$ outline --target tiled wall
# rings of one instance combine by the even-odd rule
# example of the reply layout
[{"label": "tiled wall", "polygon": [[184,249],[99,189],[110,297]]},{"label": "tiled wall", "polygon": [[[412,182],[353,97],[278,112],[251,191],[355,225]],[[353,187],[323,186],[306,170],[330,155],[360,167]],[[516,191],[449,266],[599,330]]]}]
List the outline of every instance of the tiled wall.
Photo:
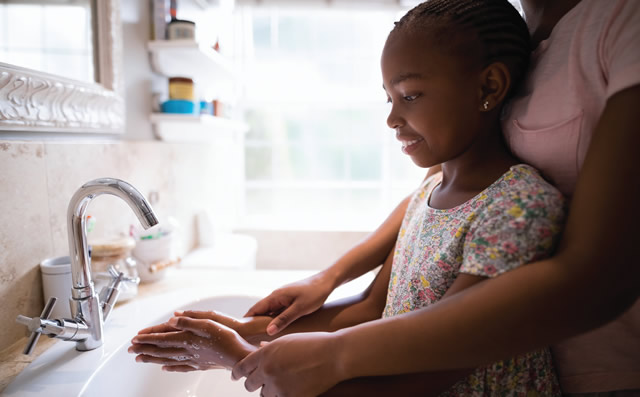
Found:
[{"label": "tiled wall", "polygon": [[[159,193],[159,200],[154,208],[161,219],[171,216],[179,221],[182,231],[183,249],[193,248],[197,241],[193,215],[204,209],[209,210],[219,227],[232,223],[236,202],[228,172],[232,159],[225,158],[223,145],[197,144],[169,144],[157,142],[81,143],[64,143],[0,141],[0,303],[0,351],[26,334],[25,329],[14,322],[18,314],[38,316],[43,307],[39,263],[44,259],[68,254],[66,223],[67,202],[78,187],[89,180],[100,177],[115,177],[128,181],[146,195],[153,190]],[[97,227],[92,233],[108,236],[127,231],[130,224],[139,222],[125,203],[113,196],[106,195],[95,198],[88,210],[97,220]]]}]

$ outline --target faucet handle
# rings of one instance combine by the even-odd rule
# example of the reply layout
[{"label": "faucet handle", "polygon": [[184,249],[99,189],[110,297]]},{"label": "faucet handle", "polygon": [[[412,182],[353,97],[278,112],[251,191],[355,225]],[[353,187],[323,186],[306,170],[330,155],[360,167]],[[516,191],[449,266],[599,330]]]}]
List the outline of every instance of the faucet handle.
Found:
[{"label": "faucet handle", "polygon": [[28,329],[32,332],[25,348],[22,353],[29,356],[35,347],[44,328],[46,328],[48,322],[44,322],[41,320],[48,320],[57,300],[57,297],[51,297],[45,306],[39,318],[38,317],[32,318],[20,315],[17,316],[16,321],[28,327]]},{"label": "faucet handle", "polygon": [[139,277],[131,278],[125,276],[123,272],[120,272],[112,265],[107,269],[112,278],[110,283],[101,290],[100,295],[100,301],[102,306],[103,318],[106,321],[120,294],[120,284],[123,283],[139,284]]},{"label": "faucet handle", "polygon": [[118,281],[119,279],[118,285],[119,283],[120,282],[126,282],[126,283],[138,285],[140,282],[140,278],[138,277],[127,277],[123,274],[125,273],[119,272],[113,265],[109,265],[108,271],[112,278],[112,283],[115,283],[117,279]]}]

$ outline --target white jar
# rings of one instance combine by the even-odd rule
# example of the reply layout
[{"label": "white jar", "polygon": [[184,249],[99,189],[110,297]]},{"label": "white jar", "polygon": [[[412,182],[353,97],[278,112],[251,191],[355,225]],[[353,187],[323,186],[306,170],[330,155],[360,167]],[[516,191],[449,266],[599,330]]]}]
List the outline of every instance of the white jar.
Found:
[{"label": "white jar", "polygon": [[70,307],[71,290],[72,286],[70,256],[63,256],[56,258],[50,258],[45,260],[40,263],[40,267],[42,276],[44,305],[46,305],[50,297],[56,297],[57,301],[50,316],[51,319],[58,318],[71,318]]}]

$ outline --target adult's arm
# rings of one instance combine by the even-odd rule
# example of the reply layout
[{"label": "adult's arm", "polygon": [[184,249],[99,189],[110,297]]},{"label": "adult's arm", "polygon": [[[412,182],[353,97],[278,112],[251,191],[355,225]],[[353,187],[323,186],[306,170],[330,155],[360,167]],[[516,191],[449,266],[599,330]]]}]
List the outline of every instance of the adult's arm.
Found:
[{"label": "adult's arm", "polygon": [[[640,111],[640,86],[635,86],[615,94],[609,99],[596,129],[571,203],[567,225],[557,254],[551,259],[528,265],[487,281],[427,309],[393,319],[336,333],[336,344],[344,363],[341,376],[348,378],[355,376],[399,373],[420,370],[437,370],[479,365],[547,345],[605,324],[622,313],[635,302],[639,295],[640,268],[635,249],[640,242],[640,234],[636,231],[640,222],[640,213],[634,209],[640,201]],[[374,351],[366,347],[364,341],[380,339],[395,335],[391,342]],[[376,357],[387,357],[384,363],[374,361]],[[417,345],[413,342],[420,337],[424,343]],[[401,352],[414,351],[410,358]]]},{"label": "adult's arm", "polygon": [[[350,379],[339,383],[320,396],[323,397],[337,397],[359,395],[365,395],[369,397],[385,397],[391,395],[419,395],[423,397],[438,396],[452,386],[458,381],[473,373],[474,369],[464,369],[433,372],[410,373],[406,374],[383,376],[372,376]],[[465,274],[459,274],[452,286],[447,291],[441,299],[446,299],[482,281],[483,277]]]},{"label": "adult's arm", "polygon": [[[245,385],[265,385],[264,390],[281,396],[294,395],[298,396],[317,395],[343,380],[358,377],[475,367],[551,344],[605,324],[620,315],[636,301],[639,295],[640,268],[635,249],[640,245],[640,211],[635,210],[640,200],[640,111],[640,85],[616,93],[609,99],[594,133],[571,204],[567,224],[557,254],[550,259],[530,264],[483,282],[426,308],[399,316],[370,322],[335,332],[310,335],[288,335],[248,356],[233,368],[234,377],[249,375]],[[304,367],[300,365],[299,351],[306,351]]]}]

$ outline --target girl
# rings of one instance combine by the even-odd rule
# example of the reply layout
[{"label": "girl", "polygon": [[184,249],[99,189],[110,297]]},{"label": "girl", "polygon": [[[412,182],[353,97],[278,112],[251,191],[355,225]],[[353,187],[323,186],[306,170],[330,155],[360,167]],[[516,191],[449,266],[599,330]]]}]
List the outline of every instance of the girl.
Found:
[{"label": "girl", "polygon": [[[384,282],[388,287],[381,321],[419,309],[455,294],[477,283],[551,254],[564,217],[562,196],[531,167],[519,163],[507,150],[502,139],[499,119],[501,106],[526,69],[529,56],[529,35],[523,20],[507,0],[430,0],[413,9],[398,22],[386,41],[381,62],[384,85],[391,107],[388,123],[402,144],[402,150],[421,168],[442,164],[442,172],[427,178],[413,195],[408,205],[397,240],[392,266],[386,264],[371,288]],[[233,359],[222,364],[230,366],[252,351],[232,329],[243,335],[242,328],[227,320],[228,328],[215,328],[210,321],[180,318],[137,335],[130,351],[143,354],[138,360],[160,363],[173,369],[206,368],[216,362],[193,359],[194,352],[180,348],[183,339],[195,332],[194,338],[213,340],[224,333],[225,346],[209,343],[212,352],[225,349],[226,357],[233,352]],[[558,395],[559,391],[548,349],[525,354],[472,371],[454,374],[444,395]],[[322,310],[303,319],[298,331],[325,329],[338,315],[326,317]],[[251,381],[260,373],[248,358],[235,368],[234,375],[250,375],[244,384],[252,392],[264,384]],[[159,348],[169,340],[176,343],[170,352]],[[271,349],[288,339],[284,337],[263,348]],[[277,391],[264,388],[263,395],[275,395]],[[411,341],[406,341],[406,355],[411,353]],[[268,322],[258,318],[263,332]],[[184,331],[165,335],[157,331]],[[223,321],[221,317],[198,315]]]}]

